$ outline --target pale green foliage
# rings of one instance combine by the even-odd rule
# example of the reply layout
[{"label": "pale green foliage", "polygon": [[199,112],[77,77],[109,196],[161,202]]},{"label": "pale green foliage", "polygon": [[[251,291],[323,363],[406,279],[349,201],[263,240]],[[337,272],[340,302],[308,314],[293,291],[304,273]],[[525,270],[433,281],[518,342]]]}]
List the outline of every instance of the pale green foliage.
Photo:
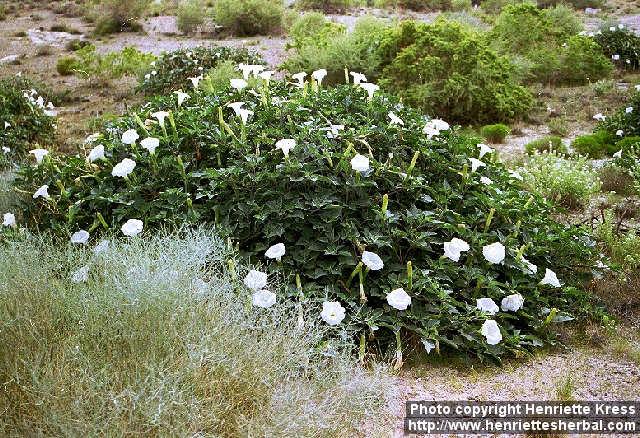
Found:
[{"label": "pale green foliage", "polygon": [[615,216],[613,210],[607,210],[604,216],[605,220],[596,230],[596,237],[605,245],[605,249],[613,261],[621,266],[625,271],[636,272],[640,267],[640,237],[634,229],[624,234],[620,234],[615,231]]},{"label": "pale green foliage", "polygon": [[[281,296],[275,308],[255,310],[250,304],[250,292],[231,278],[225,261],[233,256],[219,237],[206,230],[112,242],[107,251],[95,256],[91,250],[57,244],[44,237],[29,236],[4,243],[0,251],[0,379],[3,383],[0,401],[0,435],[5,436],[31,436],[37,429],[51,436],[238,436],[249,430],[256,436],[311,436],[321,429],[324,436],[341,436],[359,425],[365,412],[380,412],[388,382],[381,374],[353,367],[348,351],[337,341],[332,341],[331,355],[326,354],[316,312],[307,315],[304,330],[297,329],[294,309],[286,307]],[[88,283],[71,283],[72,272],[86,264],[90,266]],[[200,278],[210,283],[204,290],[193,279]]]},{"label": "pale green foliage", "polygon": [[282,0],[217,0],[214,7],[214,16],[216,23],[220,24],[234,35],[244,36],[265,35],[279,31],[282,23],[284,10]]},{"label": "pale green foliage", "polygon": [[535,153],[520,171],[528,187],[533,191],[565,207],[574,208],[585,205],[592,195],[600,191],[601,183],[596,172],[585,157],[579,156],[569,158],[565,155],[553,153]]},{"label": "pale green foliage", "polygon": [[204,2],[201,0],[184,0],[180,2],[177,11],[177,25],[179,30],[184,33],[187,34],[193,33],[200,26],[204,23],[204,16],[203,12],[205,8]]}]

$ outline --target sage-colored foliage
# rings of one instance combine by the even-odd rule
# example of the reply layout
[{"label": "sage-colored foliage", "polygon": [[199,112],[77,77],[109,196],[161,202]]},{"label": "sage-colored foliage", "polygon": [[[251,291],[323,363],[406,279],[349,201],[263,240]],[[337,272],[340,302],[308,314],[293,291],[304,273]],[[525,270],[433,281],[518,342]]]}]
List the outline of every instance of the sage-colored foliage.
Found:
[{"label": "sage-colored foliage", "polygon": [[[0,166],[5,167],[11,160],[23,158],[32,144],[37,143],[41,145],[46,145],[52,142],[55,130],[54,123],[55,119],[45,114],[43,108],[30,101],[24,94],[28,93],[37,86],[30,79],[19,77],[7,77],[0,80],[0,147],[9,148],[11,151],[0,150]],[[44,104],[48,101],[45,95]],[[33,95],[36,100],[38,95]],[[40,91],[40,87],[35,91]],[[6,122],[10,126],[5,126]]]},{"label": "sage-colored foliage", "polygon": [[[302,89],[272,80],[268,88],[264,81],[253,88],[212,95],[197,91],[179,107],[175,96],[157,97],[132,114],[110,124],[97,141],[105,146],[106,159],[89,164],[83,156],[47,156],[40,166],[25,166],[19,172],[17,187],[28,195],[23,204],[23,219],[32,227],[48,229],[67,238],[70,232],[83,228],[96,235],[108,228],[116,230],[131,217],[144,220],[146,234],[159,227],[208,222],[224,229],[246,259],[262,264],[271,275],[284,274],[286,285],[279,299],[302,300],[307,303],[337,300],[345,306],[347,318],[341,324],[370,335],[374,342],[395,345],[398,328],[402,339],[422,339],[445,349],[489,359],[532,349],[554,338],[548,324],[584,314],[592,309],[589,296],[573,286],[590,274],[575,266],[588,264],[592,254],[589,238],[578,229],[556,223],[549,216],[549,206],[539,196],[529,194],[491,154],[482,158],[488,165],[472,174],[469,158],[479,156],[478,141],[447,130],[430,139],[422,130],[428,118],[379,91],[371,100],[358,85],[344,85],[317,91],[308,84]],[[491,297],[497,302],[516,292],[524,296],[524,309],[490,316],[476,309],[476,298]],[[154,156],[137,145],[125,146],[120,137],[128,129],[161,139]],[[384,260],[384,269],[352,275],[359,263],[363,250],[374,251]],[[454,238],[464,239],[471,246],[458,263],[443,257],[443,243]],[[413,299],[408,309],[401,312],[387,305],[386,294],[402,286]],[[486,319],[495,319],[502,329],[503,342],[489,346],[479,330]],[[489,264],[483,256],[482,247],[500,241],[507,249],[503,264]],[[112,176],[112,167],[126,157],[138,163],[127,179]],[[284,243],[287,251],[280,264],[266,260],[264,250],[277,243]],[[349,162],[357,152],[370,158],[370,172],[354,172]],[[539,286],[546,267],[555,270],[565,287]],[[245,126],[228,103],[242,101],[253,112]],[[163,129],[156,123],[142,123],[159,110],[172,112]],[[30,194],[42,184],[49,184],[51,200],[32,200]],[[286,137],[297,141],[287,157],[273,145]],[[529,273],[518,254],[539,266],[537,274]],[[405,125],[390,125],[389,112],[400,118]],[[331,133],[330,125],[344,125],[344,129]],[[295,287],[295,274],[301,277],[301,289]],[[492,184],[481,183],[480,176],[491,178]],[[407,263],[412,262],[412,276],[408,277]]]},{"label": "sage-colored foliage", "polygon": [[482,35],[455,22],[439,19],[435,23],[429,24],[407,21],[388,31],[379,48],[383,68],[381,84],[399,96],[408,104],[421,109],[428,114],[436,115],[457,123],[487,123],[512,120],[522,117],[531,108],[533,100],[529,91],[514,79],[514,69],[508,58],[496,54],[488,45]]},{"label": "sage-colored foliage", "polygon": [[267,35],[279,32],[282,24],[284,9],[283,0],[217,0],[214,5],[214,20],[234,35],[241,36]]},{"label": "sage-colored foliage", "polygon": [[140,75],[138,90],[146,94],[161,94],[180,89],[188,89],[192,88],[188,78],[203,75],[223,62],[230,61],[236,65],[240,63],[253,64],[265,64],[260,56],[243,48],[237,49],[219,46],[206,47],[202,46],[194,48],[178,50],[164,53],[156,60],[155,64],[151,66]]}]

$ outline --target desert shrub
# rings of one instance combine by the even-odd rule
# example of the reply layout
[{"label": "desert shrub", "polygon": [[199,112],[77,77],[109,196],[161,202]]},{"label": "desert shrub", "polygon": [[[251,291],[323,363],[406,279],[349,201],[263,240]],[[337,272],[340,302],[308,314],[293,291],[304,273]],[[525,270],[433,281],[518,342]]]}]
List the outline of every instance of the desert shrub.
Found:
[{"label": "desert shrub", "polygon": [[0,80],[0,144],[2,148],[0,154],[3,158],[3,168],[11,161],[23,158],[33,144],[47,145],[52,142],[55,130],[54,123],[54,118],[46,113],[49,109],[49,102],[34,89],[34,83],[28,79],[20,77],[7,77]]},{"label": "desert shrub", "polygon": [[91,44],[90,42],[86,40],[74,39],[73,40],[69,40],[67,44],[65,46],[66,50],[71,51],[76,51]]},{"label": "desert shrub", "polygon": [[580,84],[606,77],[611,73],[613,66],[606,56],[602,54],[600,49],[592,40],[585,36],[577,35],[582,26],[580,20],[572,10],[562,5],[549,9],[540,9],[530,3],[506,6],[496,20],[496,24],[487,36],[495,49],[502,53],[524,58],[519,62],[521,66],[521,75],[525,80],[556,83]]},{"label": "desert shrub", "polygon": [[322,46],[326,47],[332,41],[330,39],[343,35],[346,30],[345,26],[340,24],[329,21],[321,12],[307,12],[297,17],[292,24],[289,34],[292,42],[287,43],[287,48],[291,48],[300,49],[306,46]]},{"label": "desert shrub", "polygon": [[357,20],[354,31],[347,33],[344,26],[330,23],[326,20],[322,23],[317,19],[302,22],[316,23],[308,28],[319,30],[316,37],[311,33],[296,29],[293,42],[296,51],[281,65],[284,69],[292,73],[322,69],[326,69],[328,73],[324,81],[328,84],[345,83],[345,68],[357,72],[363,73],[369,81],[375,80],[380,73],[380,61],[376,50],[382,39],[384,32],[389,26],[385,21],[371,17],[364,17]]},{"label": "desert shrub", "polygon": [[101,0],[97,6],[99,19],[96,25],[95,34],[102,35],[128,30],[136,30],[140,28],[136,21],[144,15],[152,0]]},{"label": "desert shrub", "polygon": [[567,122],[564,118],[560,117],[550,119],[547,123],[547,128],[548,126],[550,134],[555,136],[566,137],[570,131],[569,126]]},{"label": "desert shrub", "polygon": [[427,114],[437,114],[455,123],[481,123],[507,121],[521,117],[532,107],[532,97],[529,91],[517,83],[513,76],[514,70],[508,58],[498,55],[489,48],[483,37],[476,32],[457,23],[439,19],[434,24],[428,24],[406,21],[386,33],[379,50],[381,61],[384,66],[381,83],[399,96],[408,104],[424,110]]},{"label": "desert shrub", "polygon": [[616,152],[614,140],[606,131],[597,131],[592,134],[583,135],[577,137],[572,141],[571,146],[574,150],[580,154],[585,155],[591,158],[601,158],[605,156],[614,154]]},{"label": "desert shrub", "polygon": [[234,35],[243,36],[266,35],[280,31],[283,14],[283,4],[282,0],[217,0],[214,6],[214,14],[216,23],[220,24]]},{"label": "desert shrub", "polygon": [[195,32],[199,26],[201,26],[204,22],[204,16],[203,11],[205,8],[203,0],[185,0],[180,2],[177,11],[177,26],[180,31],[185,34],[189,34]]},{"label": "desert shrub", "polygon": [[625,104],[620,107],[613,115],[609,115],[602,121],[598,123],[596,130],[606,131],[613,139],[621,135],[625,137],[632,136],[640,136],[640,93],[636,90]]},{"label": "desert shrub", "polygon": [[530,190],[564,207],[573,209],[585,206],[591,197],[600,191],[601,184],[597,173],[586,158],[581,156],[570,157],[557,153],[535,153],[519,171]]},{"label": "desert shrub", "polygon": [[624,271],[635,272],[640,268],[640,239],[635,230],[631,230],[627,233],[619,233],[615,224],[614,213],[612,210],[607,210],[604,215],[605,220],[596,230],[595,235],[598,240],[604,244],[607,254],[611,257],[612,261],[620,266]]},{"label": "desert shrub", "polygon": [[567,151],[566,147],[559,136],[546,136],[546,137],[540,138],[526,144],[525,147],[526,152],[530,155],[535,153],[548,152],[553,152],[566,153]]},{"label": "desert shrub", "polygon": [[300,0],[296,2],[296,6],[302,9],[308,9],[319,10],[328,13],[343,12],[355,3],[351,0]]},{"label": "desert shrub", "polygon": [[493,124],[491,125],[486,125],[481,128],[481,134],[488,142],[493,143],[503,143],[505,139],[511,132],[508,126],[501,124]]},{"label": "desert shrub", "polygon": [[456,11],[466,11],[472,8],[472,0],[451,0],[451,10]]},{"label": "desert shrub", "polygon": [[452,0],[392,0],[395,6],[403,8],[410,9],[416,11],[437,11],[450,10],[452,5]]},{"label": "desert shrub", "polygon": [[614,60],[614,64],[618,67],[624,69],[636,69],[640,68],[640,37],[631,30],[621,26],[604,26],[599,33],[594,34],[593,38],[601,48],[607,57]]},{"label": "desert shrub", "polygon": [[58,59],[56,65],[56,70],[60,75],[65,76],[73,75],[75,67],[78,61],[77,57],[69,56],[63,56]]},{"label": "desert shrub", "polygon": [[[321,430],[329,436],[355,433],[369,415],[384,417],[386,393],[392,381],[383,370],[366,371],[354,363],[348,343],[336,338],[329,344],[322,344],[325,331],[313,307],[304,309],[305,330],[296,328],[297,313],[281,297],[273,308],[266,310],[244,306],[251,297],[225,263],[236,258],[221,238],[211,231],[199,230],[168,235],[164,233],[124,242],[113,238],[100,254],[71,244],[58,244],[45,237],[31,236],[1,242],[0,252],[0,378],[4,381],[0,407],[0,430],[8,436],[29,436],[34,429],[45,430],[56,436],[120,436],[129,435],[186,436],[207,435],[223,437],[241,436],[248,430],[261,436],[312,436]],[[245,266],[237,266],[238,273],[245,274]]]},{"label": "desert shrub", "polygon": [[634,186],[635,184],[633,176],[627,168],[614,164],[608,164],[599,169],[599,175],[602,185],[601,190],[606,193],[610,192],[614,192],[619,195],[623,196],[634,195],[636,191]]},{"label": "desert shrub", "polygon": [[[590,274],[574,268],[577,260],[588,266],[592,251],[582,230],[553,222],[547,202],[524,191],[517,179],[489,155],[483,158],[484,167],[475,168],[481,149],[477,139],[465,137],[381,92],[370,97],[364,87],[353,84],[322,88],[271,81],[268,86],[263,80],[254,87],[209,95],[198,89],[180,106],[175,95],[157,97],[130,115],[109,125],[95,141],[105,147],[105,157],[88,164],[86,152],[75,156],[52,155],[45,163],[21,168],[15,185],[24,196],[22,216],[24,224],[50,230],[64,238],[81,228],[100,235],[106,226],[117,231],[129,219],[142,218],[146,234],[157,228],[209,222],[226,231],[244,258],[265,263],[260,269],[286,283],[278,299],[309,304],[338,300],[345,306],[346,318],[339,327],[346,326],[383,347],[403,339],[423,339],[428,345],[489,358],[530,349],[554,334],[548,324],[590,312],[589,297],[574,286]],[[518,292],[524,297],[524,312],[502,312],[492,316],[476,310],[476,298],[490,297],[496,301]],[[456,237],[469,243],[460,263],[443,257],[443,244]],[[402,286],[413,298],[408,310],[398,311],[388,305],[387,293]],[[488,345],[479,330],[487,319],[497,319],[504,338],[497,345]],[[278,263],[265,259],[265,249],[282,242],[287,252]],[[540,286],[548,267],[557,273],[565,287]],[[115,176],[126,166],[125,157],[138,163],[127,178]],[[32,199],[32,194],[44,184],[49,185],[49,199]],[[151,155],[142,140],[147,137],[158,138],[159,145]],[[482,255],[501,248],[506,247],[504,260]],[[168,111],[163,124],[142,121],[158,119],[157,111]],[[130,146],[131,130],[138,132],[141,140]],[[537,273],[521,259],[522,255],[538,266]],[[248,113],[228,105],[240,101]],[[359,264],[364,253],[370,271]],[[374,257],[362,251],[377,252],[384,266]],[[391,112],[404,123],[390,123]]]},{"label": "desert shrub", "polygon": [[61,60],[66,71],[70,71],[86,79],[103,81],[122,78],[124,76],[137,76],[147,69],[152,62],[157,58],[154,55],[142,52],[133,47],[125,47],[121,51],[111,52],[103,55],[98,53],[94,45],[87,45],[76,51],[74,56],[60,58],[58,61],[58,71],[60,72]]},{"label": "desert shrub", "polygon": [[553,6],[567,4],[578,10],[582,10],[586,8],[602,8],[605,4],[605,0],[537,0],[538,6],[545,8],[551,7]]},{"label": "desert shrub", "polygon": [[526,0],[482,0],[480,4],[481,8],[485,11],[492,14],[496,14],[500,13],[503,8],[509,5],[515,5],[520,4],[526,2]]},{"label": "desert shrub", "polygon": [[180,89],[185,89],[190,86],[189,77],[195,77],[205,74],[223,62],[230,61],[237,65],[241,63],[250,64],[265,64],[260,56],[243,48],[239,49],[224,47],[213,47],[198,47],[190,49],[182,49],[162,54],[155,62],[140,78],[138,90],[147,94],[158,94],[165,93]]}]

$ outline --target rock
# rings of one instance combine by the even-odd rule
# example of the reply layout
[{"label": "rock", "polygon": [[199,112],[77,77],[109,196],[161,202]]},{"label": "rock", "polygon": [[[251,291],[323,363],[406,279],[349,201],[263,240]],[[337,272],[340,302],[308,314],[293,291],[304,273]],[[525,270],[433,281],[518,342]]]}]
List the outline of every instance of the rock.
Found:
[{"label": "rock", "polygon": [[30,29],[27,33],[29,38],[32,43],[38,46],[46,45],[59,47],[63,47],[68,41],[73,40],[78,38],[70,33],[66,32],[52,32],[44,31],[37,29]]},{"label": "rock", "polygon": [[9,64],[14,62],[18,60],[20,57],[20,55],[14,55],[16,54],[12,55],[9,55],[2,58],[0,58],[0,64],[4,64],[5,63]]}]

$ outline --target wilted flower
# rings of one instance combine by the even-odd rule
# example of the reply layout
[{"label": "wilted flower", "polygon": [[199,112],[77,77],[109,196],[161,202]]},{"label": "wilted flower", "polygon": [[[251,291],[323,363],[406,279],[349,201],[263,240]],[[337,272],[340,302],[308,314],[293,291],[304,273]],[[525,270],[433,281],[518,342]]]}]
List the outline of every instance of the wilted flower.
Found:
[{"label": "wilted flower", "polygon": [[262,79],[266,81],[269,81],[275,72],[271,70],[267,70],[262,72],[257,75]]},{"label": "wilted flower", "polygon": [[365,156],[360,154],[356,154],[351,160],[351,166],[353,170],[360,172],[366,172],[370,169],[370,165],[369,158]]},{"label": "wilted flower", "polygon": [[444,256],[452,260],[453,261],[458,262],[460,258],[462,252],[467,252],[470,248],[468,243],[458,238],[454,238],[450,241],[444,243]]},{"label": "wilted flower", "polygon": [[266,308],[273,306],[276,302],[276,294],[266,289],[262,289],[255,292],[252,297],[252,304],[257,307]]},{"label": "wilted flower", "polygon": [[2,147],[3,154],[4,153],[6,154],[12,151],[11,150],[9,147],[3,146]]},{"label": "wilted flower", "polygon": [[469,158],[470,163],[471,161],[472,168],[472,172],[475,172],[478,168],[482,167],[486,167],[486,164],[483,162],[477,159],[473,158]]},{"label": "wilted flower", "polygon": [[479,159],[482,159],[483,156],[487,154],[490,154],[494,152],[494,149],[485,144],[480,143],[480,144],[476,145],[480,148]]},{"label": "wilted flower", "polygon": [[240,91],[248,86],[248,83],[243,79],[230,79],[230,83],[231,87],[236,89],[236,90]]},{"label": "wilted flower", "polygon": [[282,256],[284,256],[286,251],[284,243],[279,243],[272,246],[265,252],[265,256],[268,258],[273,259],[277,259],[275,260],[280,261]]},{"label": "wilted flower", "polygon": [[48,194],[48,190],[49,186],[47,185],[42,185],[33,195],[33,199],[37,199],[38,197],[42,197],[46,199],[50,199],[50,195]]},{"label": "wilted flower", "polygon": [[101,137],[101,134],[99,133],[93,133],[85,138],[84,143],[85,144],[93,143]]},{"label": "wilted flower", "polygon": [[367,79],[365,75],[360,73],[355,72],[351,72],[349,73],[353,76],[354,84],[359,84],[365,82],[367,82]]},{"label": "wilted flower", "polygon": [[505,258],[506,251],[504,246],[499,242],[494,243],[483,247],[483,255],[487,261],[493,264],[498,264],[502,262]]},{"label": "wilted flower", "polygon": [[72,234],[70,239],[71,243],[78,244],[85,244],[88,242],[90,235],[86,230],[80,230]]},{"label": "wilted flower", "polygon": [[427,353],[428,354],[436,347],[434,343],[428,340],[424,340],[424,339],[422,340],[423,346],[424,346]]},{"label": "wilted flower", "polygon": [[511,177],[518,180],[523,181],[523,177],[522,176],[519,172],[511,170],[509,170],[509,173]]},{"label": "wilted flower", "polygon": [[286,157],[288,157],[289,153],[290,150],[294,149],[296,145],[296,141],[293,139],[282,139],[276,142],[276,149],[281,149]]},{"label": "wilted flower", "polygon": [[321,69],[314,71],[312,74],[312,78],[316,80],[319,86],[320,84],[321,86],[322,81],[327,74],[327,70],[325,69]]},{"label": "wilted flower", "polygon": [[201,74],[200,76],[192,77],[188,78],[192,83],[194,89],[197,89],[199,85],[199,83],[203,78],[203,76]]},{"label": "wilted flower", "polygon": [[129,237],[134,237],[143,231],[143,221],[136,219],[130,219],[120,227],[123,234]]},{"label": "wilted flower", "polygon": [[122,136],[121,140],[123,144],[127,144],[129,145],[133,144],[138,140],[139,136],[136,130],[132,129],[129,129],[122,134]]},{"label": "wilted flower", "polygon": [[388,116],[391,120],[390,124],[393,125],[399,125],[404,126],[404,122],[396,115],[392,112],[390,112],[389,111]]},{"label": "wilted flower", "polygon": [[244,279],[245,286],[252,290],[257,291],[265,288],[267,284],[267,274],[256,270],[250,270]]},{"label": "wilted flower", "polygon": [[125,178],[133,171],[136,166],[136,162],[128,158],[125,158],[120,162],[113,167],[112,172],[112,176],[117,177],[121,177]]},{"label": "wilted flower", "polygon": [[306,72],[302,72],[292,75],[292,78],[298,81],[298,85],[297,83],[296,85],[301,88],[304,87],[304,81],[307,74]]},{"label": "wilted flower", "polygon": [[537,266],[525,258],[523,256],[522,259],[521,259],[525,266],[526,271],[525,272],[532,275],[537,273]]},{"label": "wilted flower", "polygon": [[540,283],[542,285],[548,285],[558,288],[556,287],[561,287],[561,286],[560,282],[555,273],[555,272],[547,268],[546,267],[545,275],[543,279]]},{"label": "wilted flower", "polygon": [[345,310],[339,302],[323,302],[323,309],[320,315],[323,320],[328,324],[333,326],[339,324],[345,317]]},{"label": "wilted flower", "polygon": [[616,131],[616,136],[618,136],[622,137],[624,133],[623,130],[620,129]]},{"label": "wilted flower", "polygon": [[95,254],[99,254],[104,252],[108,250],[110,243],[108,240],[102,240],[94,247],[93,251]]},{"label": "wilted flower", "polygon": [[522,308],[524,301],[524,297],[519,293],[517,294],[513,294],[503,298],[501,302],[501,307],[503,311],[510,311],[515,312]]},{"label": "wilted flower", "polygon": [[484,335],[488,344],[491,345],[496,345],[502,340],[502,336],[498,325],[495,320],[486,320],[483,324],[481,330],[482,335]]},{"label": "wilted flower", "polygon": [[49,153],[46,149],[37,148],[29,151],[30,154],[33,154],[36,160],[36,163],[40,164],[45,156]]},{"label": "wilted flower", "polygon": [[90,269],[89,265],[85,265],[74,272],[71,277],[71,281],[75,283],[83,283],[88,281],[89,275],[89,269]]},{"label": "wilted flower", "polygon": [[495,302],[490,298],[480,298],[476,300],[476,308],[481,311],[485,312],[492,315],[498,312],[499,308]]},{"label": "wilted flower", "polygon": [[242,71],[244,79],[248,80],[250,75],[252,75],[257,76],[260,72],[264,70],[266,68],[262,65],[258,65],[242,64],[242,63],[238,65],[238,69]]},{"label": "wilted flower", "polygon": [[141,141],[140,144],[144,149],[148,150],[149,153],[153,155],[154,154],[156,149],[159,145],[159,138],[149,137]]},{"label": "wilted flower", "polygon": [[617,152],[613,154],[613,158],[621,158],[622,154],[622,149]]},{"label": "wilted flower", "polygon": [[364,251],[362,254],[362,261],[367,268],[374,271],[381,270],[384,266],[382,259],[375,253],[368,251]]},{"label": "wilted flower", "polygon": [[16,222],[15,215],[11,213],[5,213],[3,216],[3,226],[11,227],[15,227],[16,226]]},{"label": "wilted flower", "polygon": [[625,113],[628,114],[632,113],[633,111],[633,107],[626,107],[625,109]]},{"label": "wilted flower", "polygon": [[388,304],[392,307],[398,310],[406,310],[411,303],[411,297],[407,294],[403,288],[399,288],[390,292],[386,297]]},{"label": "wilted flower", "polygon": [[88,159],[90,162],[94,162],[98,160],[106,158],[105,157],[105,153],[104,146],[102,145],[98,145],[95,147],[89,152]]},{"label": "wilted flower", "polygon": [[490,185],[493,184],[493,181],[487,177],[485,176],[484,176],[480,178],[481,183],[486,185]]},{"label": "wilted flower", "polygon": [[380,88],[378,85],[370,83],[359,83],[360,87],[364,89],[368,94],[369,101],[373,98],[375,92],[379,90]]},{"label": "wilted flower", "polygon": [[176,91],[174,92],[177,96],[177,102],[179,107],[181,106],[184,101],[190,97],[188,94],[181,91]]},{"label": "wilted flower", "polygon": [[620,55],[619,54],[616,54],[612,55],[612,60],[617,61],[621,60],[620,59]]},{"label": "wilted flower", "polygon": [[244,105],[246,103],[244,102],[232,102],[227,104],[228,107],[232,108],[237,116],[240,116],[240,111]]},{"label": "wilted flower", "polygon": [[604,121],[606,120],[606,116],[605,116],[601,113],[599,113],[595,115],[594,114],[593,119],[600,121]]},{"label": "wilted flower", "polygon": [[241,119],[243,125],[246,125],[247,122],[249,117],[255,113],[253,111],[242,108],[239,110],[239,114],[238,114]]},{"label": "wilted flower", "polygon": [[157,119],[160,126],[163,127],[165,126],[164,119],[169,116],[169,112],[165,111],[159,111],[151,114],[151,116],[155,117]]}]

